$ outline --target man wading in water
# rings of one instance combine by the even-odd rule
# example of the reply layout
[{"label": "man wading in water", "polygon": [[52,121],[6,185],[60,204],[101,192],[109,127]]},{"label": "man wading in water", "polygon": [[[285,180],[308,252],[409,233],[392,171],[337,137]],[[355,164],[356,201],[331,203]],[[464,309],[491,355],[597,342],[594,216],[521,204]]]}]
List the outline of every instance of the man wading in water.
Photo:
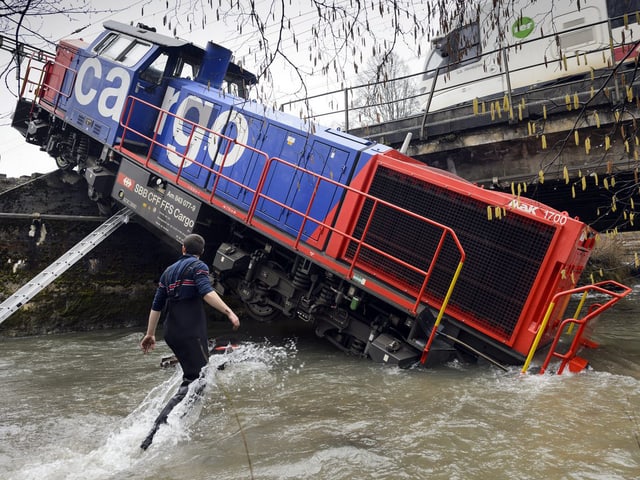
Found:
[{"label": "man wading in water", "polygon": [[213,289],[209,280],[209,271],[207,265],[199,259],[204,250],[205,242],[202,236],[191,233],[184,238],[182,246],[182,257],[166,269],[160,278],[149,316],[147,331],[140,345],[145,354],[156,347],[155,332],[162,311],[166,303],[167,309],[164,325],[164,339],[175,355],[183,370],[183,381],[176,394],[172,397],[156,419],[152,429],[141,445],[142,449],[146,450],[152,442],[154,436],[161,424],[166,423],[169,413],[185,396],[188,390],[188,385],[199,377],[202,369],[209,361],[206,318],[202,300],[228,317],[236,331],[240,324],[239,319]]}]

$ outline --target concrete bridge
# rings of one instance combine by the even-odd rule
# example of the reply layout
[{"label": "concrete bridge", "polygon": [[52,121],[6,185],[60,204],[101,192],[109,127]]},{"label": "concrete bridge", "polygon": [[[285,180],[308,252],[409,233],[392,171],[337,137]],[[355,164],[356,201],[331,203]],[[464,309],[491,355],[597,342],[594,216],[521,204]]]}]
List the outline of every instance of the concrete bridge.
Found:
[{"label": "concrete bridge", "polygon": [[599,230],[639,230],[640,218],[635,218],[635,204],[640,205],[638,174],[640,146],[637,121],[640,102],[640,84],[635,63],[623,70],[622,65],[556,84],[536,86],[515,94],[457,105],[446,110],[421,114],[399,120],[348,130],[352,134],[399,148],[410,135],[407,154],[431,166],[448,170],[464,178],[487,187],[535,198],[560,210],[579,217]]}]

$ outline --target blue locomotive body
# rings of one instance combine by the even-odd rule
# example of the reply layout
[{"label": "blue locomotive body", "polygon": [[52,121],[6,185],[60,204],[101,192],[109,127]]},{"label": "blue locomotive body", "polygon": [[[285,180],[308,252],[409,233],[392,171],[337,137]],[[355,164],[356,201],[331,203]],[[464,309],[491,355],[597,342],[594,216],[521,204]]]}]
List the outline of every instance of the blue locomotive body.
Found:
[{"label": "blue locomotive body", "polygon": [[277,158],[283,162],[270,168],[262,187],[263,197],[257,203],[256,215],[280,229],[293,235],[297,234],[303,220],[302,215],[292,214],[292,210],[304,212],[313,193],[317,198],[308,215],[319,222],[308,221],[302,238],[317,237],[317,228],[337,206],[342,194],[337,186],[323,182],[314,193],[315,174],[345,185],[362,170],[372,156],[389,148],[378,145],[371,149],[373,143],[333,129],[320,129],[310,134],[312,126],[292,116],[196,83],[188,83],[179,90],[169,87],[161,108],[156,140],[151,156],[157,163],[207,192],[215,191],[219,198],[240,209],[248,210],[251,206],[262,175],[269,158]]}]

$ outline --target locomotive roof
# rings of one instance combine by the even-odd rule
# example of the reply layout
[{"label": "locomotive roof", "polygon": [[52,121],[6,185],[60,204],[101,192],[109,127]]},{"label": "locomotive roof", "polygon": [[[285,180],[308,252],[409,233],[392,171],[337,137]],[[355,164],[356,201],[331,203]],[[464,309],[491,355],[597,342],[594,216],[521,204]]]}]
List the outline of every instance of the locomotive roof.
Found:
[{"label": "locomotive roof", "polygon": [[106,21],[103,25],[106,29],[120,32],[135,38],[142,39],[161,46],[170,47],[185,47],[196,48],[200,50],[203,50],[190,42],[157,33],[155,31],[139,26],[134,26],[114,21]]},{"label": "locomotive roof", "polygon": [[[157,45],[175,48],[183,48],[195,55],[202,54],[205,50],[190,42],[157,33],[144,26],[134,26],[110,20],[103,23],[103,25],[106,29],[122,33],[132,37],[145,40]],[[257,83],[257,79],[255,75],[231,61],[228,66],[225,78],[233,82],[242,81],[247,85],[252,85]]]}]

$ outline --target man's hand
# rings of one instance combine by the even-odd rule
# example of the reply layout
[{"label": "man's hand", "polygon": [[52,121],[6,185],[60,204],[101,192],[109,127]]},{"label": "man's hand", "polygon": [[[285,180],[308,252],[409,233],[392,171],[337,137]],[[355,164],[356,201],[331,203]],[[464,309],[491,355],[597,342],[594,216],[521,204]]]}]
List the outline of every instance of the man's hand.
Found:
[{"label": "man's hand", "polygon": [[156,345],[156,343],[155,336],[146,334],[145,336],[140,343],[140,346],[144,354],[145,354],[154,349]]},{"label": "man's hand", "polygon": [[233,330],[237,330],[240,326],[240,322],[239,319],[236,314],[232,311],[228,314],[228,317],[231,322],[233,326]]}]

